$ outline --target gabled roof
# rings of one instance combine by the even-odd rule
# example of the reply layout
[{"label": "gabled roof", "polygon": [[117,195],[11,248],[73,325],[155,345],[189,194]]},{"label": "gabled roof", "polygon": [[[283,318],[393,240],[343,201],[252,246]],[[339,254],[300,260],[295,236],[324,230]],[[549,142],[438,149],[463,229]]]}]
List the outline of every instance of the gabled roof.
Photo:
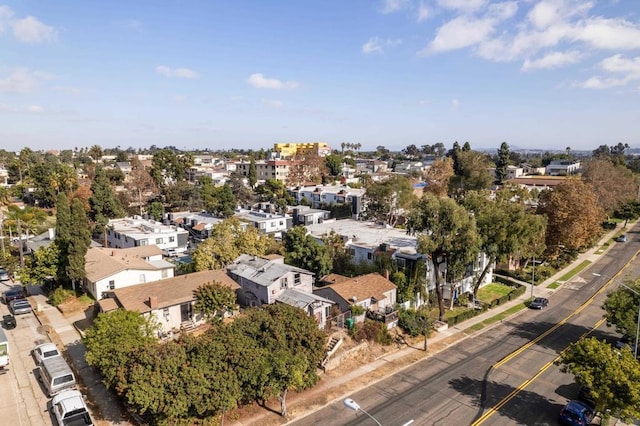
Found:
[{"label": "gabled roof", "polygon": [[240,256],[231,264],[227,268],[229,272],[257,284],[267,287],[277,280],[290,272],[295,272],[309,275],[313,275],[312,272],[285,264],[269,260],[259,257],[244,254]]},{"label": "gabled roof", "polygon": [[157,299],[157,309],[161,309],[167,307],[189,302],[195,300],[194,291],[201,285],[215,281],[219,282],[224,286],[236,290],[240,288],[238,284],[230,278],[224,270],[206,270],[153,282],[126,287],[119,289],[113,290],[114,297],[119,307],[129,310],[143,313],[151,311],[150,301],[150,297],[153,296]]},{"label": "gabled roof", "polygon": [[276,301],[300,308],[305,309],[309,306],[316,302],[327,303],[333,305],[335,302],[325,298],[312,294],[301,292],[297,290],[293,289],[287,289],[279,295],[276,299]]},{"label": "gabled roof", "polygon": [[387,298],[383,293],[396,289],[396,285],[389,280],[377,273],[372,273],[339,281],[334,284],[327,285],[321,288],[330,288],[342,298],[350,304],[366,299],[373,298],[377,301]]},{"label": "gabled roof", "polygon": [[143,246],[121,249],[98,247],[93,247],[88,250],[85,259],[85,264],[86,278],[91,282],[96,282],[99,280],[125,270],[158,270],[171,268],[175,265],[165,261],[155,261],[151,264],[147,259],[152,256],[161,255],[162,252],[158,246],[154,245]]}]

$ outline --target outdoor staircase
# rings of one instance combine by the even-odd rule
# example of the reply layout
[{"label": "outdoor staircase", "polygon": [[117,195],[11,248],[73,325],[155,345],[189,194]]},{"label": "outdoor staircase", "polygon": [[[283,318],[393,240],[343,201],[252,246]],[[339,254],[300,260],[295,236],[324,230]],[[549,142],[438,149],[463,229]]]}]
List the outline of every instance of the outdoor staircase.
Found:
[{"label": "outdoor staircase", "polygon": [[321,362],[321,366],[325,368],[325,366],[329,360],[329,359],[337,350],[342,343],[344,338],[340,337],[332,337],[329,342],[327,346],[327,350],[325,356]]},{"label": "outdoor staircase", "polygon": [[187,320],[189,321],[183,321],[181,324],[181,331],[187,333],[188,333],[196,329],[196,325],[195,324],[192,320]]}]

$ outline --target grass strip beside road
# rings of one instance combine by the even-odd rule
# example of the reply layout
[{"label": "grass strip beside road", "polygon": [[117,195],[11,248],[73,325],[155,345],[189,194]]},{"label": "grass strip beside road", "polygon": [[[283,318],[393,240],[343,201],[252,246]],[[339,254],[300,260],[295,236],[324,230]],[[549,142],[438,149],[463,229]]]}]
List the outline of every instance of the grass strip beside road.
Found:
[{"label": "grass strip beside road", "polygon": [[592,263],[592,262],[588,260],[584,260],[586,261],[581,262],[578,266],[567,273],[561,277],[558,281],[563,282],[565,282],[569,280],[579,273]]},{"label": "grass strip beside road", "polygon": [[547,288],[552,289],[557,289],[561,284],[557,281],[555,281],[547,286]]},{"label": "grass strip beside road", "polygon": [[496,322],[501,321],[506,318],[518,312],[526,307],[525,303],[520,303],[502,312],[468,328],[464,330],[464,333],[469,334],[480,330]]}]

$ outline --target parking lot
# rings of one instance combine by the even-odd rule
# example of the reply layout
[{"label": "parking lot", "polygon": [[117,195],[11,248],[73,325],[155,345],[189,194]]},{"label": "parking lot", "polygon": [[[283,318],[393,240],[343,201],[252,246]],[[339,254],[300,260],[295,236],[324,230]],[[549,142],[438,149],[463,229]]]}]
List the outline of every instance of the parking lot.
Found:
[{"label": "parking lot", "polygon": [[[47,410],[48,399],[37,379],[36,365],[31,355],[31,349],[40,343],[49,342],[48,338],[33,313],[16,316],[17,325],[15,329],[4,331],[9,343],[9,352],[10,362],[7,373],[0,375],[0,423],[15,425],[52,425],[52,419]],[[13,286],[10,281],[0,284],[0,293]],[[9,313],[7,306],[3,302],[0,306],[0,313],[4,315]]]}]

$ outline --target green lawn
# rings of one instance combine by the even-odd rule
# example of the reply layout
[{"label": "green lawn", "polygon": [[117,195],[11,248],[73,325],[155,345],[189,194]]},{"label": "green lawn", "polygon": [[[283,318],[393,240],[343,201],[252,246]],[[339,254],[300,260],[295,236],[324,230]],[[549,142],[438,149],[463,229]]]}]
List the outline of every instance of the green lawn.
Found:
[{"label": "green lawn", "polygon": [[464,330],[464,332],[468,334],[479,330],[498,321],[500,321],[508,317],[525,308],[527,306],[523,303],[516,305],[501,313],[487,319]]},{"label": "green lawn", "polygon": [[498,283],[491,283],[483,287],[478,290],[478,299],[485,303],[490,304],[494,300],[498,299],[503,296],[508,294],[513,291],[513,287]]}]

